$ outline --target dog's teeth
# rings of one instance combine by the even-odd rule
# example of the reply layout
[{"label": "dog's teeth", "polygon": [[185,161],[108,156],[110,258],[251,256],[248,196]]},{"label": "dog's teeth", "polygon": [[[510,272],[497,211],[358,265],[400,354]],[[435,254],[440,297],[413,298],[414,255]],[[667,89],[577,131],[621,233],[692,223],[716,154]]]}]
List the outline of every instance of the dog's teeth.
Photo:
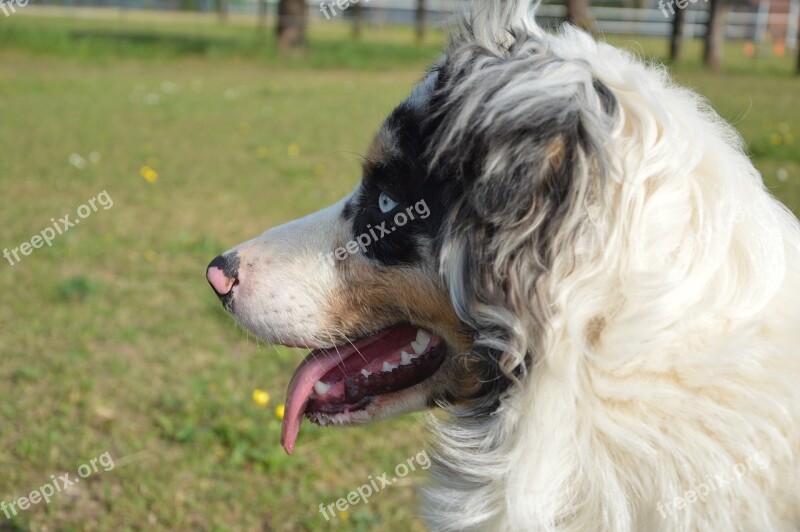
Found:
[{"label": "dog's teeth", "polygon": [[372,376],[372,373],[366,369],[362,369],[360,374],[366,378],[368,378],[371,374]]},{"label": "dog's teeth", "polygon": [[385,362],[384,361],[381,372],[390,372],[399,366],[395,365]]},{"label": "dog's teeth", "polygon": [[422,329],[418,329],[415,341],[411,341],[411,345],[414,351],[417,355],[422,355],[428,347],[431,338],[431,334],[426,331]]},{"label": "dog's teeth", "polygon": [[412,359],[411,355],[405,351],[402,351],[401,356],[401,365],[407,365],[411,363]]},{"label": "dog's teeth", "polygon": [[416,337],[416,342],[425,347],[427,347],[431,338],[431,333],[423,329],[418,329]]},{"label": "dog's teeth", "polygon": [[331,386],[330,384],[326,384],[320,381],[317,381],[314,385],[314,390],[317,394],[317,395],[321,396],[327,393],[329,390]]}]

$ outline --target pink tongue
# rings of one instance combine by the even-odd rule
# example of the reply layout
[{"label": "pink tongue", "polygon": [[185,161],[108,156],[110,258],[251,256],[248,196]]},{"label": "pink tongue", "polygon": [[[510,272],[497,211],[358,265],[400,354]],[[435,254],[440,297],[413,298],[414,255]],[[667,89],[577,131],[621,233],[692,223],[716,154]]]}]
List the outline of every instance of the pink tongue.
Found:
[{"label": "pink tongue", "polygon": [[300,428],[306,407],[312,394],[314,384],[325,375],[338,366],[344,367],[344,361],[354,354],[359,353],[368,360],[392,351],[397,347],[402,347],[415,339],[417,329],[403,328],[386,330],[344,346],[334,348],[313,350],[300,365],[295,372],[288,387],[282,428],[281,443],[287,453],[291,456]]}]

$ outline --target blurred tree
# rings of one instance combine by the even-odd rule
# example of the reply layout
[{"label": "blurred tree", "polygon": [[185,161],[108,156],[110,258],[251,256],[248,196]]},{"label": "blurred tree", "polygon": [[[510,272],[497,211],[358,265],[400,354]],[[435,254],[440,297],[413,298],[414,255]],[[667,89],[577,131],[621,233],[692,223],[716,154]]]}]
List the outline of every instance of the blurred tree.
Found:
[{"label": "blurred tree", "polygon": [[424,40],[426,20],[426,9],[425,0],[417,0],[416,15],[416,40],[418,44],[422,44]]},{"label": "blurred tree", "polygon": [[293,49],[304,48],[306,44],[307,6],[305,0],[279,0],[278,7],[278,17],[277,30],[278,48],[281,53],[289,51]]},{"label": "blurred tree", "polygon": [[228,10],[228,0],[217,0],[217,5],[219,18],[221,22],[225,22],[227,20]]},{"label": "blurred tree", "polygon": [[727,16],[730,11],[730,4],[725,0],[709,0],[709,18],[707,23],[703,58],[706,67],[712,70],[717,70],[721,67],[722,63],[723,48],[725,40],[725,31]]},{"label": "blurred tree", "polygon": [[670,42],[670,58],[673,62],[679,58],[683,41],[685,25],[685,17],[686,9],[676,9],[672,24],[672,30]]},{"label": "blurred tree", "polygon": [[592,34],[596,34],[596,26],[590,11],[590,6],[591,0],[566,0],[567,16],[567,21],[572,24]]}]

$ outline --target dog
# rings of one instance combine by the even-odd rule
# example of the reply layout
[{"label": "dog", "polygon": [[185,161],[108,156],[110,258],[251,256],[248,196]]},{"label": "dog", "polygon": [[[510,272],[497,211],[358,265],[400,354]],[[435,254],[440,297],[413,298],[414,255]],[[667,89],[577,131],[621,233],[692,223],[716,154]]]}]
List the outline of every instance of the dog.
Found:
[{"label": "dog", "polygon": [[434,482],[423,491],[422,519],[434,530],[637,531],[789,531],[800,527],[800,223],[766,189],[737,135],[699,96],[672,83],[667,72],[566,25],[553,34],[536,25],[534,10],[524,1],[476,4],[454,31],[445,53],[380,127],[363,161],[362,178],[352,194],[322,211],[269,230],[213,259],[207,270],[208,280],[225,307],[243,327],[268,342],[313,350],[294,372],[287,393],[281,443],[291,455],[304,417],[320,425],[358,425],[407,412],[438,407],[447,414],[429,419],[436,439],[432,453]]}]

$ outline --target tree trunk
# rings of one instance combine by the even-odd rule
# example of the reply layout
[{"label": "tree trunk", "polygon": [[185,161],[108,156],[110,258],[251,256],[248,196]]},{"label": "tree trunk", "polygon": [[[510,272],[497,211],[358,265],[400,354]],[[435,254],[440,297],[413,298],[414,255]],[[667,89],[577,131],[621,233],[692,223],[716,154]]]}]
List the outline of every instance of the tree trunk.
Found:
[{"label": "tree trunk", "polygon": [[278,48],[281,53],[287,52],[291,50],[305,47],[306,41],[307,6],[305,0],[280,0],[278,6],[278,19],[277,28]]},{"label": "tree trunk", "polygon": [[227,20],[228,12],[228,0],[217,0],[218,14],[220,22],[224,22]]},{"label": "tree trunk", "polygon": [[363,24],[364,12],[362,1],[352,4],[353,14],[353,36],[356,40],[360,38]]},{"label": "tree trunk", "polygon": [[422,44],[424,40],[425,33],[426,19],[426,9],[425,0],[417,0],[416,15],[416,40],[417,44]]},{"label": "tree trunk", "polygon": [[566,0],[567,16],[567,21],[591,34],[596,34],[596,25],[590,11],[590,4],[591,0]]},{"label": "tree trunk", "polygon": [[675,61],[679,58],[683,42],[686,16],[685,17],[686,9],[676,9],[674,18],[673,18],[671,38],[670,43],[670,60]]},{"label": "tree trunk", "polygon": [[709,17],[705,39],[704,56],[704,62],[707,68],[714,70],[718,70],[722,64],[723,48],[725,40],[725,30],[727,15],[730,10],[730,5],[724,0],[709,0]]}]

